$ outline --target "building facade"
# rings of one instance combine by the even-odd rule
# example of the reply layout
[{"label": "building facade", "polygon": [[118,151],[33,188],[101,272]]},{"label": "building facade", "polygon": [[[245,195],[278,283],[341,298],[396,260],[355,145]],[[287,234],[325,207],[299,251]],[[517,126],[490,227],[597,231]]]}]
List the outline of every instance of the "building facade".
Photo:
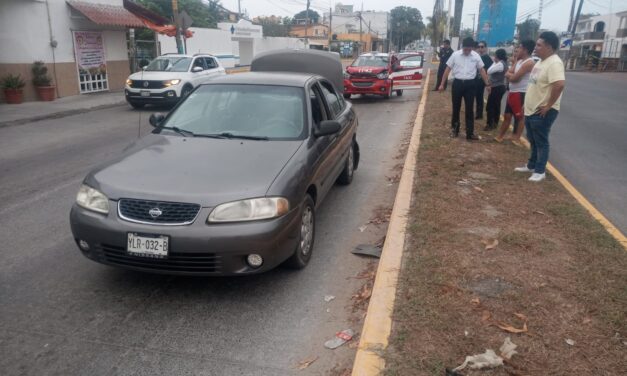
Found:
[{"label": "building facade", "polygon": [[625,70],[627,67],[627,11],[616,13],[603,15],[582,17],[578,22],[576,26],[575,33],[572,39],[572,50],[570,54],[569,68],[576,69]]},{"label": "building facade", "polygon": [[[59,97],[102,91],[122,89],[130,72],[126,34],[129,27],[143,27],[142,21],[123,8],[121,0],[1,0],[0,5],[0,40],[3,47],[0,51],[0,77],[10,74],[18,74],[27,82],[24,91],[24,100],[37,100],[35,89],[32,83],[31,66],[36,61],[43,61],[46,65]],[[0,101],[4,101],[3,94],[0,90]]]}]

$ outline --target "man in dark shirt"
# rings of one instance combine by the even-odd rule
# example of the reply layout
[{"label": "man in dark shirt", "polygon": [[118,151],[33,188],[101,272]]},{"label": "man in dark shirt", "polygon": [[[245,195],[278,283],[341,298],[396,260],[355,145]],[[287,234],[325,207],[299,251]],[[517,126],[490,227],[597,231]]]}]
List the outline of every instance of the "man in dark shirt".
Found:
[{"label": "man in dark shirt", "polygon": [[[450,40],[444,40],[438,54],[439,60],[440,61],[437,74],[437,80],[435,88],[432,90],[437,91],[440,86],[444,72],[447,66],[447,62],[450,57],[454,51],[450,47]],[[446,89],[447,83],[446,81],[444,84],[444,89]]]},{"label": "man in dark shirt", "polygon": [[[484,94],[485,86],[482,80],[478,74],[477,76],[477,81],[475,85],[476,89],[476,95],[475,93],[476,103],[476,119],[483,119],[484,99]],[[488,54],[487,43],[486,41],[480,41],[477,45],[477,49],[476,51],[480,56],[484,64],[484,68],[486,72],[493,63],[493,61]]]}]

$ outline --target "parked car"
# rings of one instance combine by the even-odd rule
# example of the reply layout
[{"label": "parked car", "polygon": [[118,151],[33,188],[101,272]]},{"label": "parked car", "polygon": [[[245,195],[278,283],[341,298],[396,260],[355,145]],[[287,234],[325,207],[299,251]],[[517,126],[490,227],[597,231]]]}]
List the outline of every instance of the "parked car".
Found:
[{"label": "parked car", "polygon": [[[167,115],[153,114],[149,122],[155,127],[152,133],[140,139],[116,159],[89,173],[82,183],[70,214],[71,230],[81,253],[93,261],[129,269],[171,274],[198,275],[240,275],[267,271],[285,262],[295,268],[304,268],[312,257],[316,224],[316,210],[335,183],[350,184],[359,163],[359,147],[356,136],[358,120],[350,102],[346,102],[333,82],[342,82],[342,68],[339,58],[331,53],[301,50],[265,53],[260,60],[280,70],[281,62],[297,53],[305,63],[293,68],[306,73],[276,72],[252,72],[219,77],[199,86]],[[258,70],[254,60],[251,70]]]},{"label": "parked car", "polygon": [[422,64],[420,67],[414,66],[413,60],[422,55],[411,53],[396,54],[379,53],[375,52],[360,55],[351,65],[347,67],[344,76],[344,97],[349,98],[354,94],[360,94],[365,95],[369,94],[382,96],[388,100],[394,91],[399,96],[403,95],[403,90],[420,88],[422,79]]},{"label": "parked car", "polygon": [[157,57],[140,71],[130,75],[126,81],[125,96],[128,103],[135,108],[140,108],[148,104],[161,104],[172,105],[177,103],[199,85],[205,83],[214,78],[227,74],[216,57],[206,54],[187,55],[173,54],[168,54]]}]

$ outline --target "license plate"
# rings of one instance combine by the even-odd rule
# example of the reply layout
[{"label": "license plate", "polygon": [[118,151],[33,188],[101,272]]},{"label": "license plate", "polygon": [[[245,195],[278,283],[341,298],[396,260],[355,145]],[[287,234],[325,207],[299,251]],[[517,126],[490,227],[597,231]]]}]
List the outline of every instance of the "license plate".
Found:
[{"label": "license plate", "polygon": [[150,95],[150,91],[140,91],[140,95],[143,97],[149,97]]},{"label": "license plate", "polygon": [[140,235],[136,233],[128,233],[127,252],[132,255],[138,256],[158,258],[165,258],[168,254],[169,240],[167,236],[163,235],[146,235],[144,234]]}]

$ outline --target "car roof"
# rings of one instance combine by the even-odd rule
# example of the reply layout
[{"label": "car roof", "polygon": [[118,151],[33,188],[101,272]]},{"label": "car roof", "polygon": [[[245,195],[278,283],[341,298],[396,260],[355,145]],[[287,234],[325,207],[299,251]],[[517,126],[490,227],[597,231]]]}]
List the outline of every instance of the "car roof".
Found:
[{"label": "car roof", "polygon": [[195,54],[191,55],[187,54],[167,53],[166,53],[159,56],[157,57],[187,57],[192,58],[198,56],[206,56],[213,57],[213,55],[209,54]]},{"label": "car roof", "polygon": [[214,84],[238,84],[261,85],[282,86],[305,87],[308,81],[315,78],[319,79],[323,77],[317,75],[304,73],[286,72],[246,72],[244,73],[230,74],[212,79],[207,85]]},{"label": "car roof", "polygon": [[359,55],[360,57],[364,56],[365,57],[389,57],[389,54],[387,53],[373,52],[369,52],[371,53],[366,53]]}]

